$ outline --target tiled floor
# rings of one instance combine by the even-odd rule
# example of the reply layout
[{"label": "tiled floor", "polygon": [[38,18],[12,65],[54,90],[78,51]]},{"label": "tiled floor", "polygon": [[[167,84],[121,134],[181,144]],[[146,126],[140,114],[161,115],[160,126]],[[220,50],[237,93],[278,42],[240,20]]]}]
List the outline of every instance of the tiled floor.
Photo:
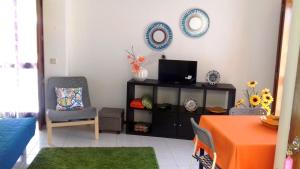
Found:
[{"label": "tiled floor", "polygon": [[[97,142],[94,138],[93,128],[89,126],[81,126],[77,127],[55,128],[53,131],[53,146],[58,147],[123,147],[136,147],[147,146],[154,147],[156,155],[160,168],[161,169],[197,169],[197,162],[191,158],[191,154],[193,149],[193,145],[192,141],[186,140],[173,139],[154,137],[141,136],[121,134],[105,133],[100,133],[100,138]],[[47,139],[46,130],[40,131],[36,129],[36,133],[28,145],[26,149],[26,159],[21,160],[21,157],[17,162],[13,169],[26,169],[35,157],[41,148],[48,147],[47,143]]]}]

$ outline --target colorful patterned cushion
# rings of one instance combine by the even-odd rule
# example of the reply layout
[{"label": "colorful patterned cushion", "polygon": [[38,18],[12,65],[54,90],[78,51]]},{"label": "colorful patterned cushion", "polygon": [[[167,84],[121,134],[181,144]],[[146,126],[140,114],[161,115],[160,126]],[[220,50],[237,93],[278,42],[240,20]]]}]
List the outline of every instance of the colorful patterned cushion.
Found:
[{"label": "colorful patterned cushion", "polygon": [[82,94],[82,88],[55,88],[56,95],[57,97],[57,101],[56,110],[63,111],[79,110],[83,109]]}]

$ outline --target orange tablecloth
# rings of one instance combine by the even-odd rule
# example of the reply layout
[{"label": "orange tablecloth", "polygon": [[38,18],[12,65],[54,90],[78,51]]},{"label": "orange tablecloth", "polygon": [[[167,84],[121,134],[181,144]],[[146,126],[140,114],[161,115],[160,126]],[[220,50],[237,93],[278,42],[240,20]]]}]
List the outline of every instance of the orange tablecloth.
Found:
[{"label": "orange tablecloth", "polygon": [[[274,160],[275,150],[277,131],[273,129],[267,127],[262,124],[259,116],[233,116],[220,115],[216,116],[202,116],[200,122],[200,127],[205,128],[211,132],[214,142],[217,155],[217,164],[223,169],[272,169]],[[199,143],[198,148],[202,148]]]}]

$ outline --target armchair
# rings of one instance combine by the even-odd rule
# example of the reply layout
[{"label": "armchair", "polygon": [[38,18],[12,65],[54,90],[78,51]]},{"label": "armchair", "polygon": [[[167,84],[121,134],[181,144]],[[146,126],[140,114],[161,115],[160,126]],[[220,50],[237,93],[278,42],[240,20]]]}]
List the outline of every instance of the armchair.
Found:
[{"label": "armchair", "polygon": [[[87,81],[85,77],[49,77],[46,90],[46,120],[47,128],[48,144],[52,144],[52,128],[57,127],[73,126],[84,125],[94,125],[95,133],[95,139],[98,140],[99,138],[99,125],[98,114],[96,108],[92,107],[90,101]],[[55,88],[75,88],[78,87],[82,88],[82,100],[84,108],[80,110],[69,110],[71,111],[66,110],[62,111],[56,110],[57,100],[56,91],[55,93]]]}]

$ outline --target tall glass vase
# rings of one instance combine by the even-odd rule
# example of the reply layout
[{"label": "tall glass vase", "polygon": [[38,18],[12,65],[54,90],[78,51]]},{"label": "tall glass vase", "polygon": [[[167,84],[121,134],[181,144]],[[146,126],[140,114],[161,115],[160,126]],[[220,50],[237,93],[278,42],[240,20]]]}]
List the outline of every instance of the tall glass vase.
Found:
[{"label": "tall glass vase", "polygon": [[249,108],[251,107],[239,108],[233,107],[235,108],[231,108],[229,114],[234,115],[265,115],[267,114],[266,111],[259,107]]}]

